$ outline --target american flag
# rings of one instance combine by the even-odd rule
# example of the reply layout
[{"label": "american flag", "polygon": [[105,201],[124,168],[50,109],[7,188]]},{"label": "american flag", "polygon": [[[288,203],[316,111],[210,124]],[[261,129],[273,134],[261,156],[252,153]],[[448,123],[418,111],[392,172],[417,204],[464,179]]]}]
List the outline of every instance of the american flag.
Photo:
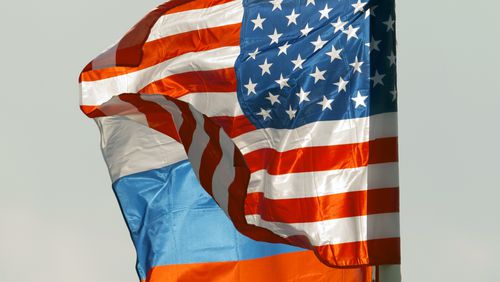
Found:
[{"label": "american flag", "polygon": [[[398,185],[396,55],[394,0],[244,0],[224,0],[202,1],[173,0],[158,7],[137,24],[118,43],[88,64],[80,75],[81,107],[85,114],[101,123],[106,118],[119,117],[145,125],[175,140],[169,148],[172,158],[189,159],[202,186],[217,202],[243,234],[262,241],[286,243],[313,249],[322,262],[333,267],[388,264],[399,264],[399,204]],[[107,162],[113,178],[120,174],[119,165]]]}]

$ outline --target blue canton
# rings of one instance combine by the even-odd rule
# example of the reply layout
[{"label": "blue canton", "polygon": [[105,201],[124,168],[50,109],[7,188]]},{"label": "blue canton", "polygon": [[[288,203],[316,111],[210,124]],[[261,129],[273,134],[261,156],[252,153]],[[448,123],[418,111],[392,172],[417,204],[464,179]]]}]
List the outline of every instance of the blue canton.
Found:
[{"label": "blue canton", "polygon": [[244,113],[257,128],[295,128],[316,121],[359,118],[377,114],[397,111],[395,18],[393,0],[244,0],[244,14],[241,35],[241,52],[235,65],[238,81],[238,99]]}]

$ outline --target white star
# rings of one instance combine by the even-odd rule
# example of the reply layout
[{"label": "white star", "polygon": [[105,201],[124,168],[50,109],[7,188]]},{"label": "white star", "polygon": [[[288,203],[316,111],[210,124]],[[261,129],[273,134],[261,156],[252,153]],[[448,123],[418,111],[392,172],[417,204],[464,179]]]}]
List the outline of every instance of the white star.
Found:
[{"label": "white star", "polygon": [[302,36],[307,36],[313,29],[314,28],[310,28],[308,25],[308,23],[307,23],[304,29],[300,30],[302,34]]},{"label": "white star", "polygon": [[383,79],[385,76],[385,74],[379,74],[378,70],[376,70],[374,76],[369,78],[374,82],[373,87],[377,86],[379,84],[384,86]]},{"label": "white star", "polygon": [[365,18],[366,20],[369,16],[370,18],[371,10],[372,9],[367,9],[365,13]]},{"label": "white star", "polygon": [[253,83],[250,77],[248,84],[244,85],[247,89],[248,91],[247,95],[256,94],[255,87],[256,89],[257,83]]},{"label": "white star", "polygon": [[276,103],[282,104],[281,103],[279,100],[279,95],[274,95],[270,92],[269,92],[267,97],[265,98],[268,99],[271,103],[271,105],[274,105]]},{"label": "white star", "polygon": [[355,98],[351,98],[351,100],[355,102],[355,108],[358,108],[360,106],[366,107],[365,100],[369,97],[367,96],[362,96],[359,90]]},{"label": "white star", "polygon": [[290,109],[285,112],[288,114],[288,115],[291,121],[294,117],[295,119],[295,117],[297,110],[293,110],[290,104],[289,108]]},{"label": "white star", "polygon": [[278,33],[276,28],[275,27],[274,33],[272,35],[268,35],[268,36],[271,40],[270,46],[271,45],[274,43],[278,44],[279,39],[282,35],[283,34]]},{"label": "white star", "polygon": [[356,71],[360,73],[362,73],[361,67],[364,63],[365,62],[360,62],[358,59],[358,57],[356,57],[355,62],[349,65],[352,66],[354,68],[354,72],[356,72]]},{"label": "white star", "polygon": [[298,16],[300,16],[300,14],[295,14],[295,13],[294,9],[293,9],[291,14],[285,17],[289,18],[288,19],[288,26],[293,23],[293,24],[297,25],[297,21],[296,21]]},{"label": "white star", "polygon": [[331,104],[333,101],[333,99],[329,99],[325,96],[323,96],[323,100],[322,101],[317,103],[318,104],[322,106],[322,111],[326,110],[327,108],[331,110],[332,110],[331,105]]},{"label": "white star", "polygon": [[328,41],[322,41],[320,36],[318,36],[317,40],[310,43],[312,44],[316,47],[315,48],[313,52],[317,52],[316,51],[321,49],[327,42]]},{"label": "white star", "polygon": [[264,64],[258,66],[262,69],[262,73],[261,75],[267,74],[265,73],[271,74],[270,69],[270,68],[272,65],[272,63],[269,64],[267,61],[267,57],[264,62]]},{"label": "white star", "polygon": [[346,22],[342,22],[340,17],[338,17],[337,22],[333,23],[331,23],[332,25],[335,29],[334,33],[339,32],[337,31],[342,31],[344,30],[344,26],[348,23]]},{"label": "white star", "polygon": [[254,23],[254,27],[253,30],[257,30],[255,29],[259,28],[262,30],[263,30],[263,22],[267,19],[260,17],[260,13],[259,13],[256,19],[250,20]]},{"label": "white star", "polygon": [[306,8],[309,4],[315,5],[315,0],[307,0]]},{"label": "white star", "polygon": [[285,44],[279,47],[279,51],[278,56],[282,54],[288,55],[287,54],[287,50],[291,45],[286,42]]},{"label": "white star", "polygon": [[332,51],[330,52],[328,52],[325,54],[331,58],[331,62],[332,62],[336,59],[341,59],[340,53],[344,50],[342,49],[337,50],[333,45],[332,47]]},{"label": "white star", "polygon": [[376,16],[375,11],[377,7],[378,9],[378,5],[374,5],[368,9],[367,10],[365,14],[365,19],[371,16]]},{"label": "white star", "polygon": [[382,23],[387,26],[387,30],[386,30],[387,32],[391,30],[393,31],[395,30],[394,28],[395,20],[393,20],[392,15],[390,15],[388,20]]},{"label": "white star", "polygon": [[266,120],[269,119],[267,118],[272,119],[270,114],[271,110],[264,110],[262,107],[261,110],[258,114],[257,112],[257,115],[261,115],[265,121]]},{"label": "white star", "polygon": [[310,94],[310,90],[309,92],[306,92],[302,89],[304,88],[301,88],[299,93],[296,93],[296,94],[299,98],[299,104],[300,104],[305,101],[310,101],[310,98],[309,100],[308,95]]},{"label": "white star", "polygon": [[272,4],[273,4],[273,8],[272,11],[276,10],[274,9],[282,10],[281,3],[282,5],[283,0],[273,0],[269,2]]},{"label": "white star", "polygon": [[362,3],[361,0],[357,0],[359,1],[355,4],[350,5],[353,7],[354,7],[354,14],[356,14],[358,12],[363,11],[364,7],[367,3]]},{"label": "white star", "polygon": [[324,75],[327,72],[325,71],[320,71],[318,67],[316,67],[315,72],[310,74],[310,76],[314,77],[315,79],[315,83],[316,83],[320,80],[325,80]]},{"label": "white star", "polygon": [[249,53],[250,58],[254,59],[254,60],[256,59],[256,55],[260,53],[259,49],[257,47],[256,50],[254,51],[255,52]]},{"label": "white star", "polygon": [[390,91],[390,93],[393,97],[392,100],[393,102],[396,101],[397,97],[397,90],[395,87],[394,90]]},{"label": "white star", "polygon": [[281,90],[282,89],[285,87],[289,87],[288,82],[289,79],[288,78],[284,78],[282,74],[280,74],[280,78],[279,80],[275,80],[275,82],[279,84]]},{"label": "white star", "polygon": [[301,58],[300,54],[299,54],[296,60],[295,60],[290,61],[294,64],[294,66],[293,70],[296,70],[298,68],[302,69],[302,65],[305,61],[305,60]]},{"label": "white star", "polygon": [[348,40],[354,37],[354,38],[358,39],[357,32],[359,30],[359,26],[358,28],[354,28],[351,24],[348,29],[349,30],[344,30],[343,33],[347,34],[348,38],[346,39]]},{"label": "white star", "polygon": [[339,78],[339,82],[333,84],[338,86],[338,92],[341,93],[342,91],[346,92],[346,87],[349,82],[350,81],[345,81],[342,77]]},{"label": "white star", "polygon": [[397,58],[393,51],[391,51],[391,55],[386,57],[388,58],[388,59],[390,63],[391,68],[394,65],[396,65],[396,58]]},{"label": "white star", "polygon": [[375,40],[375,39],[372,35],[371,42],[366,45],[370,47],[370,52],[375,51],[380,51],[379,45],[381,41],[382,40]]},{"label": "white star", "polygon": [[322,18],[326,18],[329,19],[329,13],[332,9],[327,7],[329,6],[326,4],[324,9],[319,11],[321,15],[320,17],[320,21]]}]

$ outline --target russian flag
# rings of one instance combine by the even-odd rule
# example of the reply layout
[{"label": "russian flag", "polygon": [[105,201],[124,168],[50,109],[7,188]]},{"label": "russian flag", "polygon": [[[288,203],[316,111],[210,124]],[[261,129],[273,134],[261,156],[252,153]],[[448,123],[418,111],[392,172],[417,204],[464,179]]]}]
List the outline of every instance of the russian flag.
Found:
[{"label": "russian flag", "polygon": [[370,282],[372,276],[371,267],[348,269],[330,268],[320,262],[312,251],[282,244],[275,244],[255,241],[240,234],[222,210],[200,185],[185,154],[175,152],[183,152],[176,141],[165,135],[133,121],[118,117],[107,117],[95,119],[101,131],[103,153],[113,181],[113,188],[119,202],[137,252],[137,271],[141,281],[155,282],[182,281],[309,281]]}]

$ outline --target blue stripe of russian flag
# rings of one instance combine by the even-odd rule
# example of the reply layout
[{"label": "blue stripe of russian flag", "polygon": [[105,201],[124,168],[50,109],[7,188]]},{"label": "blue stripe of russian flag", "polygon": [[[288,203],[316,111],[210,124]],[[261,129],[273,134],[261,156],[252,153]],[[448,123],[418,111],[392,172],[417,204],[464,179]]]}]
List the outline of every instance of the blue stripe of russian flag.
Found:
[{"label": "blue stripe of russian flag", "polygon": [[145,278],[147,273],[152,267],[162,265],[233,261],[255,259],[289,252],[302,251],[302,249],[286,245],[257,242],[242,235],[237,231],[224,213],[200,185],[188,160],[179,162],[159,169],[146,171],[122,177],[113,183],[113,187],[119,201],[137,251],[137,269],[141,278]]}]

